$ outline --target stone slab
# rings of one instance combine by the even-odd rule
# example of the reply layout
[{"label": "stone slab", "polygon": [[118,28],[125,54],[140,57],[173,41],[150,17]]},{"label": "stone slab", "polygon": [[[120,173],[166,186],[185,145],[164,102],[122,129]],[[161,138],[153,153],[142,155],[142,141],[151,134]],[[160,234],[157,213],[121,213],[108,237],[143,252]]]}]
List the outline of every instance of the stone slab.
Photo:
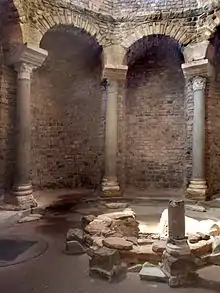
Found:
[{"label": "stone slab", "polygon": [[196,205],[192,205],[186,204],[185,206],[186,210],[196,211],[201,212],[205,212],[208,210],[206,208],[195,204]]},{"label": "stone slab", "polygon": [[142,246],[133,246],[132,250],[126,251],[125,250],[121,251],[120,252],[121,255],[123,260],[127,263],[136,263],[144,261],[152,261],[156,263],[157,262],[161,261],[161,255],[157,254],[156,253],[152,251],[152,245],[144,245]]},{"label": "stone slab", "polygon": [[131,250],[133,246],[133,244],[132,243],[128,241],[123,238],[119,237],[109,237],[103,240],[103,245],[109,248],[123,250]]},{"label": "stone slab", "polygon": [[117,202],[113,203],[106,203],[105,206],[109,209],[124,209],[128,207],[128,203],[122,203]]},{"label": "stone slab", "polygon": [[160,268],[156,267],[143,267],[140,272],[139,275],[141,280],[149,281],[166,282],[167,282],[167,278]]}]

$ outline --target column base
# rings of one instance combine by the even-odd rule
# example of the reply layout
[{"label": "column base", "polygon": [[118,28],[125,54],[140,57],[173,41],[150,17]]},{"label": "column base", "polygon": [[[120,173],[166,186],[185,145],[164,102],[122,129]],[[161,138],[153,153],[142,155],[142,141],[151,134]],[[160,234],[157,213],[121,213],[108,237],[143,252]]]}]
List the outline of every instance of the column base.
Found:
[{"label": "column base", "polygon": [[5,197],[4,202],[6,204],[6,208],[8,209],[15,210],[24,210],[32,208],[37,207],[37,203],[33,196],[33,192],[31,183],[26,185],[14,186],[13,187],[10,193],[10,194]]},{"label": "column base", "polygon": [[162,264],[161,268],[165,275],[167,276],[169,285],[171,287],[183,287],[197,282],[198,279],[197,276],[195,263],[188,244],[186,239],[181,240],[172,240],[172,243],[167,242],[166,248],[163,254],[162,260]]},{"label": "column base", "polygon": [[190,183],[188,188],[187,189],[187,198],[194,200],[203,201],[201,200],[206,200],[207,194],[207,188],[206,181],[204,180],[192,180]]},{"label": "column base", "polygon": [[118,180],[112,180],[104,178],[102,184],[102,192],[104,196],[121,196],[120,187],[117,181]]}]

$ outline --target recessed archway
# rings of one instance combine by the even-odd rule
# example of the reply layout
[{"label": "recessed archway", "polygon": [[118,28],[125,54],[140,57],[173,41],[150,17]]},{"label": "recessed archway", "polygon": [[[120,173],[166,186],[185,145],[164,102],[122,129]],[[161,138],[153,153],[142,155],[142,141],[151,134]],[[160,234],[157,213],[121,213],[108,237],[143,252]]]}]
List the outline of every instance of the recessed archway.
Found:
[{"label": "recessed archway", "polygon": [[32,111],[33,123],[32,148],[33,168],[32,172],[33,184],[38,187],[93,187],[100,183],[102,175],[103,157],[103,140],[104,126],[102,122],[102,95],[100,85],[102,73],[102,47],[99,46],[95,39],[82,30],[69,26],[56,26],[48,31],[44,36],[41,42],[41,47],[48,51],[48,57],[42,67],[34,74],[32,85]]},{"label": "recessed archway", "polygon": [[127,78],[126,117],[127,132],[126,135],[127,148],[126,152],[126,167],[127,181],[128,185],[132,185],[143,188],[182,188],[184,184],[185,126],[184,101],[184,92],[185,80],[181,69],[181,65],[184,61],[181,44],[177,41],[169,37],[161,35],[153,35],[141,39],[130,47],[127,53],[127,63],[129,67]]}]

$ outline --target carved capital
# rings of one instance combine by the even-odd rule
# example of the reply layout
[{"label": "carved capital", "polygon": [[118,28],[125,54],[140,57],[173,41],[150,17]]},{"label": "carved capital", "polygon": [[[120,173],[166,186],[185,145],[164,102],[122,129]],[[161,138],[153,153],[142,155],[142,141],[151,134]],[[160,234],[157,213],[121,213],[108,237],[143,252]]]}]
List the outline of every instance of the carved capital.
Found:
[{"label": "carved capital", "polygon": [[26,63],[30,64],[36,67],[40,67],[42,65],[48,54],[47,51],[44,50],[38,47],[33,47],[27,44],[19,44],[10,48],[10,50],[7,57],[8,57],[8,64],[12,65],[15,64],[23,62]]},{"label": "carved capital", "polygon": [[206,86],[206,78],[204,77],[198,76],[196,76],[192,78],[192,83],[193,91],[197,91],[199,90],[204,91]]},{"label": "carved capital", "polygon": [[123,65],[117,66],[110,65],[106,65],[104,69],[103,70],[103,78],[107,78],[109,82],[109,80],[126,80],[127,73],[128,67],[128,66]]},{"label": "carved capital", "polygon": [[31,74],[33,70],[35,67],[31,64],[23,62],[20,62],[15,64],[15,70],[16,70],[18,75],[17,76],[18,79],[29,79],[30,81],[31,75]]}]

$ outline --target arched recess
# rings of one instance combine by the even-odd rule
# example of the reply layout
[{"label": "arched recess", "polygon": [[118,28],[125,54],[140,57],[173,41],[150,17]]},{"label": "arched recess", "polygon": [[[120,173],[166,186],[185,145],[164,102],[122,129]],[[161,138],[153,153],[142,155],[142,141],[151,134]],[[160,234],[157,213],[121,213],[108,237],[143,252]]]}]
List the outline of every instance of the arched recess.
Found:
[{"label": "arched recess", "polygon": [[20,44],[24,42],[24,38],[22,28],[20,21],[21,16],[23,13],[23,9],[22,11],[21,5],[19,5],[18,1],[11,0],[5,1],[7,0],[3,0],[0,4],[0,23],[2,34],[1,40],[3,40],[3,44],[4,50],[8,50],[11,47],[15,46],[16,44]]},{"label": "arched recess", "polygon": [[38,188],[55,187],[90,187],[94,188],[100,184],[103,174],[104,158],[103,154],[104,138],[104,117],[103,98],[100,85],[102,74],[102,47],[98,44],[96,40],[83,30],[77,28],[72,25],[57,25],[46,32],[40,43],[40,47],[48,51],[48,56],[42,67],[35,72],[33,77],[31,102],[33,127],[32,132],[32,179],[34,186]]},{"label": "arched recess", "polygon": [[185,81],[181,67],[184,62],[184,58],[182,52],[182,44],[169,36],[159,35],[152,35],[143,38],[136,42],[128,49],[126,59],[128,67],[126,96],[125,100],[126,134],[126,149],[125,153],[127,185],[143,188],[176,188],[180,190],[184,185],[184,171],[185,143],[185,130],[184,93]]},{"label": "arched recess", "polygon": [[147,36],[154,35],[163,35],[168,36],[183,44],[184,45],[186,45],[192,41],[194,37],[192,33],[190,33],[186,27],[179,24],[174,24],[171,22],[166,22],[163,21],[159,22],[151,22],[141,25],[136,28],[134,33],[133,33],[127,38],[122,41],[121,45],[126,48],[132,47],[131,46],[131,45],[140,39]]}]

